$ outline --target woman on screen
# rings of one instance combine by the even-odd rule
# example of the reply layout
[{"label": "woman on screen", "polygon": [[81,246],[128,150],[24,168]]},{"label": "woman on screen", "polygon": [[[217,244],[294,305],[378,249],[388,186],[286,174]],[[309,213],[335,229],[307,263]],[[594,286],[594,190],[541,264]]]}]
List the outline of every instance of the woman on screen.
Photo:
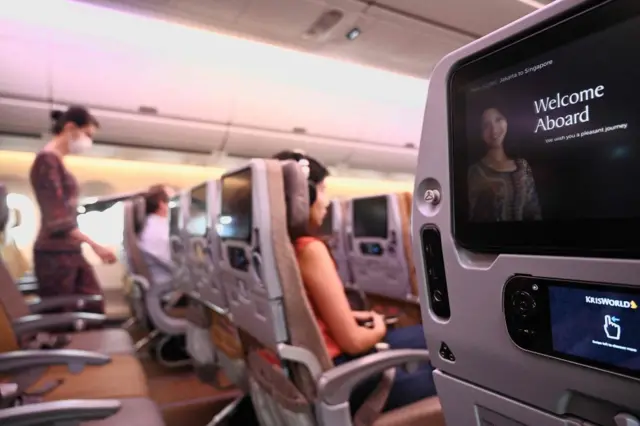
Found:
[{"label": "woman on screen", "polygon": [[[344,291],[344,287],[328,248],[319,238],[319,232],[326,214],[329,203],[325,188],[325,180],[329,173],[325,167],[314,159],[295,152],[285,151],[273,156],[280,160],[294,160],[307,169],[310,194],[310,213],[306,235],[298,238],[293,241],[304,286],[316,316],[316,320],[324,338],[329,353],[337,366],[374,351],[374,346],[380,342],[387,342],[392,349],[426,349],[425,335],[421,325],[411,326],[387,331],[384,317],[375,312],[352,311]],[[420,400],[436,394],[431,365],[427,363],[420,366],[416,371],[408,372],[403,369],[397,369],[395,379],[384,410],[388,411]],[[350,399],[352,412],[356,410],[377,385],[381,378],[377,377],[368,380],[357,387],[352,394]],[[357,321],[369,321],[373,324],[370,328],[359,326]]]},{"label": "woman on screen", "polygon": [[469,167],[468,174],[469,213],[469,220],[477,222],[491,222],[537,220],[541,220],[541,212],[532,171],[526,159],[509,157],[505,151],[505,140],[508,130],[508,123],[506,117],[498,108],[490,107],[484,110],[481,117],[481,136],[486,146],[486,153],[479,161]]}]

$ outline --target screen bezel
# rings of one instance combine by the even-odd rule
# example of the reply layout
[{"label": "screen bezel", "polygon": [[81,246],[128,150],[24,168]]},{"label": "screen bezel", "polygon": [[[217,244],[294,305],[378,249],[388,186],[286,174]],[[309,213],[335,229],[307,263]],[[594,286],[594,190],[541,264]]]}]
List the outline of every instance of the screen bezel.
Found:
[{"label": "screen bezel", "polygon": [[634,370],[620,367],[587,358],[572,355],[554,350],[553,345],[549,286],[595,291],[612,292],[627,295],[632,295],[636,298],[640,298],[640,287],[621,284],[612,284],[581,281],[567,281],[550,278],[542,278],[526,276],[516,276],[509,281],[519,288],[525,288],[527,284],[539,286],[535,297],[539,314],[536,326],[537,339],[531,348],[522,348],[558,359],[637,379],[640,379],[640,370]]},{"label": "screen bezel", "polygon": [[[468,190],[467,186],[468,150],[466,123],[466,88],[483,77],[513,66],[596,32],[601,31],[640,15],[640,3],[632,0],[618,0],[599,4],[593,1],[584,3],[580,9],[565,13],[505,42],[489,51],[482,51],[456,64],[452,70],[448,88],[450,143],[450,177],[452,184],[452,225],[454,237],[461,246],[475,252],[600,256],[639,258],[640,252],[636,235],[628,230],[640,226],[640,219],[609,219],[605,220],[583,219],[571,220],[481,223],[468,221]],[[454,173],[463,169],[466,173]]]},{"label": "screen bezel", "polygon": [[[191,237],[206,238],[210,229],[209,208],[207,201],[207,186],[206,182],[191,188],[188,193],[189,201],[189,215],[188,220],[185,221],[184,226],[184,230],[187,235]],[[204,200],[203,198],[204,205],[203,214],[205,218],[205,230],[204,234],[195,233],[189,231],[189,225],[192,220],[191,213],[194,197],[193,195],[195,191],[202,191],[204,195]]]},{"label": "screen bezel", "polygon": [[[390,231],[390,226],[389,221],[390,213],[389,209],[390,209],[389,197],[386,195],[375,196],[358,198],[352,200],[351,213],[352,211],[353,236],[354,238],[369,239],[387,239],[389,235]],[[377,202],[376,200],[383,200],[386,205],[385,213],[385,232],[384,236],[378,235],[361,235],[356,232],[357,228],[355,224],[356,224],[356,204],[361,203],[371,203],[372,201]]]},{"label": "screen bezel", "polygon": [[229,192],[229,188],[225,186],[225,180],[229,178],[234,178],[238,179],[240,175],[242,178],[248,180],[250,187],[249,197],[250,203],[249,201],[250,211],[248,225],[247,224],[248,230],[246,237],[242,235],[243,238],[240,238],[225,236],[218,234],[222,242],[223,241],[237,241],[250,244],[252,239],[253,231],[253,190],[252,186],[253,176],[253,171],[251,167],[247,167],[233,172],[224,174],[220,180],[220,211],[218,219],[223,216],[227,215],[224,211],[225,189]]}]

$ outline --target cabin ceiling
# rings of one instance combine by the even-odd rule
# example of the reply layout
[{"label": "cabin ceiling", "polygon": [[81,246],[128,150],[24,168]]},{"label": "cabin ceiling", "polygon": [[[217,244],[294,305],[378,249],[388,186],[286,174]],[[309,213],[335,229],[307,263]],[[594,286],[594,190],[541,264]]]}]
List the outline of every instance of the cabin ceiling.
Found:
[{"label": "cabin ceiling", "polygon": [[[222,32],[308,52],[386,69],[427,79],[438,60],[448,53],[533,11],[551,0],[297,0],[78,0],[83,2],[164,19],[218,32]],[[313,35],[307,34],[322,15],[331,11],[340,11],[342,18],[326,32],[318,31]],[[349,41],[346,35],[355,27],[361,32],[359,37]]]}]

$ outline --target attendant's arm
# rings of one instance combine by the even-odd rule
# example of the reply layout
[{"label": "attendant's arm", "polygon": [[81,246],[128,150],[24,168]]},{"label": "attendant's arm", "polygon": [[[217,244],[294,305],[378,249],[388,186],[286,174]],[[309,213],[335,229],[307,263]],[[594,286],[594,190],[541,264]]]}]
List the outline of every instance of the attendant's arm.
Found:
[{"label": "attendant's arm", "polygon": [[370,329],[358,326],[345,294],[343,285],[337,272],[333,261],[325,245],[319,241],[314,241],[306,246],[298,257],[302,277],[308,294],[323,321],[327,326],[329,331],[342,351],[348,354],[354,355],[362,353],[370,349],[383,338],[386,331],[384,325]]}]

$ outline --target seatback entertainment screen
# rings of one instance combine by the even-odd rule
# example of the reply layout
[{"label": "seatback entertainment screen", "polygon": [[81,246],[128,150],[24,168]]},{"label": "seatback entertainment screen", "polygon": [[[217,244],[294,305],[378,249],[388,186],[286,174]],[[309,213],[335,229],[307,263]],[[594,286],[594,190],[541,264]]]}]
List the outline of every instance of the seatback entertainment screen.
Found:
[{"label": "seatback entertainment screen", "polygon": [[221,211],[217,228],[220,238],[227,239],[249,242],[251,238],[252,226],[252,173],[250,167],[243,170],[223,176],[221,186]]},{"label": "seatback entertainment screen", "polygon": [[387,238],[388,230],[388,204],[386,195],[356,199],[352,201],[353,217],[353,229],[354,237],[359,238]]},{"label": "seatback entertainment screen", "polygon": [[640,41],[640,7],[637,2],[622,0],[595,7],[489,55],[477,56],[454,70],[450,92],[455,237],[463,246],[481,251],[519,252],[552,251],[567,253],[605,253],[622,256],[640,252],[636,233],[628,231],[640,223],[640,123],[637,119],[640,114],[640,86],[634,72],[640,65],[640,57],[629,50]]}]

